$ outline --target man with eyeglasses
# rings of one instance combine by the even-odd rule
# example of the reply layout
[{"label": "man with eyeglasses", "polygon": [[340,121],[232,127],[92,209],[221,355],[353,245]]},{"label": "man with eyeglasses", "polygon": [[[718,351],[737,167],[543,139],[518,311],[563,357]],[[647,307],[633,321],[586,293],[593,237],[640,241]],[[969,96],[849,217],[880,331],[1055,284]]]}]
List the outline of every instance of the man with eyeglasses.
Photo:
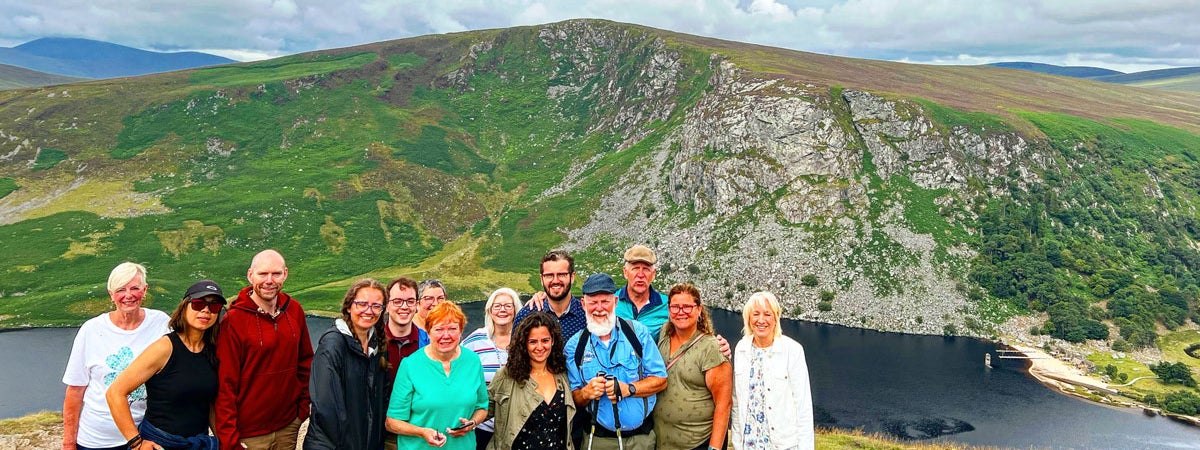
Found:
[{"label": "man with eyeglasses", "polygon": [[559,320],[563,334],[562,339],[567,339],[586,327],[586,315],[580,300],[570,294],[574,279],[574,259],[568,252],[561,250],[554,250],[543,256],[540,267],[540,277],[543,291],[535,294],[533,299],[520,309],[514,318],[513,329],[517,328],[523,318],[536,311],[549,311]]},{"label": "man with eyeglasses", "polygon": [[295,448],[300,424],[308,418],[310,411],[309,380],[313,350],[303,309],[299,303],[281,290],[288,273],[284,258],[276,250],[265,250],[255,256],[247,272],[249,286],[241,290],[221,323],[217,343],[219,389],[215,404],[215,431],[223,450]]},{"label": "man with eyeglasses", "polygon": [[417,286],[417,296],[418,302],[416,314],[413,318],[413,322],[420,330],[426,330],[426,318],[433,307],[442,302],[447,300],[447,292],[443,283],[436,279],[428,279],[420,282]]},{"label": "man with eyeglasses", "polygon": [[[386,353],[388,364],[385,379],[385,405],[388,404],[397,370],[402,360],[430,342],[428,334],[413,324],[419,302],[417,295],[417,281],[407,277],[400,277],[387,284],[387,320],[383,329],[388,343]],[[396,435],[384,429],[384,449],[395,450],[397,444]]]}]

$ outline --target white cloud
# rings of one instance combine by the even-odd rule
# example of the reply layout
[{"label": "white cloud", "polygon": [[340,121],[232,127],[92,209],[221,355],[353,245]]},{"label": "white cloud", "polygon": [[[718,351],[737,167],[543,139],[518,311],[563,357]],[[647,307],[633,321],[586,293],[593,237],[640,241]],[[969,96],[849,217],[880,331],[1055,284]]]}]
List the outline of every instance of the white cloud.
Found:
[{"label": "white cloud", "polygon": [[772,20],[777,21],[789,21],[794,19],[795,15],[791,9],[786,5],[777,2],[773,0],[753,0],[747,10],[753,15],[763,15]]},{"label": "white cloud", "polygon": [[1064,65],[1082,62],[1112,68],[1200,65],[1200,5],[1200,0],[827,0],[447,0],[435,2],[405,0],[40,0],[33,2],[0,2],[0,42],[18,43],[46,36],[84,37],[155,50],[209,49],[214,53],[241,58],[257,58],[430,34],[537,24],[575,18],[599,18],[639,24],[681,32],[843,56],[938,63],[970,55],[969,59],[995,61],[1030,60]]}]

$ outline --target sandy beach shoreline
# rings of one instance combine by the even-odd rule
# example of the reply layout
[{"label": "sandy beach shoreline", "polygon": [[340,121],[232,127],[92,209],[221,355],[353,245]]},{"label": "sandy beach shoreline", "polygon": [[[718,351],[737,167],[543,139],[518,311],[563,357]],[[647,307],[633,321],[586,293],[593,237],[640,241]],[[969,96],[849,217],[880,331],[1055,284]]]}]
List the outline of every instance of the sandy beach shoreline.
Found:
[{"label": "sandy beach shoreline", "polygon": [[1118,395],[1118,391],[1102,381],[1084,374],[1081,370],[1048,354],[1040,349],[1019,344],[1006,344],[1014,349],[1018,350],[1028,357],[1031,364],[1028,371],[1034,378],[1045,384],[1073,394],[1075,385],[1096,391],[1104,392]]},{"label": "sandy beach shoreline", "polygon": [[[1028,372],[1037,380],[1047,386],[1055,389],[1064,394],[1109,406],[1128,408],[1137,408],[1154,415],[1161,415],[1180,422],[1195,426],[1200,426],[1200,418],[1166,412],[1156,407],[1142,403],[1120,393],[1118,389],[1098,379],[1086,375],[1082,370],[1056,358],[1039,349],[1019,344],[1004,344],[1023,353],[1031,363]],[[1092,391],[1121,397],[1126,400],[1115,400],[1102,395],[1098,402],[1095,395],[1086,395],[1078,391],[1079,387]]]}]

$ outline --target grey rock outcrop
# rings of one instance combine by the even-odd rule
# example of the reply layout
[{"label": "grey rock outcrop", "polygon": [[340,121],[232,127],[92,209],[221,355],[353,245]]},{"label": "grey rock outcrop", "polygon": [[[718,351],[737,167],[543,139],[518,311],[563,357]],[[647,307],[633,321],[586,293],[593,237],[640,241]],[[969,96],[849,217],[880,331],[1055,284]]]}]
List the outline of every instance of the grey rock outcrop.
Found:
[{"label": "grey rock outcrop", "polygon": [[[1027,164],[1044,164],[1021,135],[1003,130],[974,132],[964,125],[947,129],[934,123],[919,103],[893,100],[868,92],[847,90],[842,93],[785,79],[761,78],[715,55],[709,91],[688,112],[682,126],[635,166],[626,178],[640,182],[620,183],[603,198],[589,225],[567,231],[570,250],[597,249],[618,254],[625,244],[647,243],[659,251],[661,289],[681,280],[699,285],[708,304],[737,309],[752,292],[769,289],[779,296],[789,317],[892,331],[934,334],[948,332],[979,334],[965,326],[978,308],[968,300],[955,273],[975,255],[963,245],[940,249],[951,257],[936,257],[940,247],[932,235],[915,232],[905,218],[904,202],[872,190],[871,180],[901,177],[924,189],[944,189],[946,193],[935,201],[940,208],[955,209],[971,177],[990,179],[1018,170],[1033,178]],[[821,311],[817,304],[822,291],[834,292],[830,311]],[[806,274],[817,278],[815,287],[804,284]],[[870,153],[873,169],[864,166],[865,151]]]}]

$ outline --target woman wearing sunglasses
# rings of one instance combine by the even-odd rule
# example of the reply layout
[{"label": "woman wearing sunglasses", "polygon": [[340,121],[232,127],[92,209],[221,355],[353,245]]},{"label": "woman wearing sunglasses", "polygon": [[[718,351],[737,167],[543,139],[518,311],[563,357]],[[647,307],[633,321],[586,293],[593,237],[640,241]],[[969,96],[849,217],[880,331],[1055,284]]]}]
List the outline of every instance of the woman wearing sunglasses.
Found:
[{"label": "woman wearing sunglasses", "polygon": [[[106,392],[106,398],[114,423],[128,441],[124,448],[146,450],[167,450],[182,449],[197,450],[218,449],[218,439],[208,434],[212,408],[218,386],[215,352],[217,324],[220,313],[227,302],[219,286],[211,280],[202,280],[192,285],[170,317],[169,325],[173,331],[154,342],[118,375]],[[144,384],[146,393],[146,412],[140,424],[135,424],[127,398],[129,394]]]},{"label": "woman wearing sunglasses", "polygon": [[341,315],[319,339],[313,359],[309,390],[312,406],[309,429],[302,445],[305,450],[323,449],[374,450],[383,448],[386,372],[385,337],[382,318],[386,297],[386,288],[373,278],[356,281],[349,289],[342,302]]}]

